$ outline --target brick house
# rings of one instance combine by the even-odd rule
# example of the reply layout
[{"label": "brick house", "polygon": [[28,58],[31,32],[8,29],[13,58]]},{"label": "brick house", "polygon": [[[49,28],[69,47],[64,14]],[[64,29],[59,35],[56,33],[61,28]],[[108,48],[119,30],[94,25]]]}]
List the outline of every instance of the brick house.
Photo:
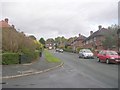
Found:
[{"label": "brick house", "polygon": [[7,18],[3,19],[5,20],[0,21],[0,27],[1,29],[6,28],[10,28],[15,29],[14,26],[15,25],[11,25],[8,23],[9,19]]},{"label": "brick house", "polygon": [[12,27],[8,24],[8,19],[6,17],[5,20],[0,21],[0,28],[3,28],[10,27],[8,28]]},{"label": "brick house", "polygon": [[72,45],[73,52],[76,52],[78,48],[83,48],[83,43],[82,43],[86,38],[86,37],[80,34],[79,33],[79,37],[78,37],[74,40],[71,42],[71,47]]},{"label": "brick house", "polygon": [[98,29],[96,32],[90,31],[90,36],[83,41],[83,46],[84,48],[88,48],[94,50],[98,51],[96,50],[100,51],[99,50],[105,49],[102,44],[102,41],[105,40],[105,36],[108,32],[109,34],[109,30],[105,28],[102,28],[101,24],[100,26],[99,24]]},{"label": "brick house", "polygon": [[54,49],[55,44],[54,46],[54,40],[52,39],[47,39],[45,43],[45,47],[49,49]]}]

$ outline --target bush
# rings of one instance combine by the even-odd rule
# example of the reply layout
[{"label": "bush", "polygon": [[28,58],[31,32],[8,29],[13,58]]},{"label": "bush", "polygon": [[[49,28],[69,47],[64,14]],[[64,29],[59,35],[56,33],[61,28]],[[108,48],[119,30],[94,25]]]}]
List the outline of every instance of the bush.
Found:
[{"label": "bush", "polygon": [[40,55],[40,51],[39,50],[33,51],[29,50],[31,49],[24,48],[23,50],[22,48],[22,53],[20,55],[20,63],[29,63],[33,61],[34,60],[38,59]]},{"label": "bush", "polygon": [[79,53],[80,50],[84,48],[79,47],[76,49],[76,53]]},{"label": "bush", "polygon": [[24,63],[29,63],[33,61],[34,60],[38,59],[40,55],[40,51],[34,51],[36,52],[31,52],[22,54],[16,53],[4,53],[0,55],[2,58],[2,60],[0,60],[0,64],[5,65],[15,64]]},{"label": "bush", "polygon": [[[10,52],[15,53],[19,53],[18,59],[17,57],[16,59],[20,60],[20,64],[22,62],[26,63],[31,62],[31,61],[36,59],[40,56],[40,52],[37,52],[34,50],[38,49],[36,50],[41,50],[42,52],[42,47],[43,47],[41,43],[36,40],[33,39],[27,36],[22,32],[18,32],[18,31],[12,28],[3,28],[2,31],[2,51],[3,49],[2,53]],[[10,57],[7,56],[6,55],[2,57],[5,58],[4,62],[3,63],[1,59],[1,63],[5,64],[14,63],[15,63],[15,64],[19,62],[18,60],[18,62],[14,62],[14,58],[13,61],[13,63],[10,59],[9,61],[9,57],[11,58],[12,58],[13,55],[10,54],[9,56]],[[8,61],[7,59],[8,58]]]},{"label": "bush", "polygon": [[0,65],[2,65],[2,54],[0,54]]},{"label": "bush", "polygon": [[2,64],[4,65],[15,64],[19,64],[19,54],[17,53],[3,53],[2,56]]},{"label": "bush", "polygon": [[64,51],[68,52],[72,52],[74,50],[70,49],[64,49]]},{"label": "bush", "polygon": [[33,57],[33,59],[35,59],[39,58],[40,54],[40,51],[36,51],[32,54],[34,54]]},{"label": "bush", "polygon": [[67,46],[67,48],[64,48],[64,51],[69,52],[73,52],[73,50],[71,46]]}]

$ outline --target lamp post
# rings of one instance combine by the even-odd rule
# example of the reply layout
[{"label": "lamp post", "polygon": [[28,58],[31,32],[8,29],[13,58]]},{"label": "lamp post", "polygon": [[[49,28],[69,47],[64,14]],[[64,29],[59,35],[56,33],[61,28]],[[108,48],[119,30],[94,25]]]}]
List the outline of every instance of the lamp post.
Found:
[{"label": "lamp post", "polygon": [[118,38],[118,52],[120,52],[120,30],[119,28],[117,32]]}]

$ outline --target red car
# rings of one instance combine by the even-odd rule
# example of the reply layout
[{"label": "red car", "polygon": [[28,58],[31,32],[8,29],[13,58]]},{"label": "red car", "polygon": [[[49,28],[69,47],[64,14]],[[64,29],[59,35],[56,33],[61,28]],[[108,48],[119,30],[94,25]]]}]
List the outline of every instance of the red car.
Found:
[{"label": "red car", "polygon": [[98,62],[102,61],[108,63],[106,64],[113,63],[120,63],[120,57],[116,51],[108,50],[103,50],[99,52],[97,56],[98,60]]}]

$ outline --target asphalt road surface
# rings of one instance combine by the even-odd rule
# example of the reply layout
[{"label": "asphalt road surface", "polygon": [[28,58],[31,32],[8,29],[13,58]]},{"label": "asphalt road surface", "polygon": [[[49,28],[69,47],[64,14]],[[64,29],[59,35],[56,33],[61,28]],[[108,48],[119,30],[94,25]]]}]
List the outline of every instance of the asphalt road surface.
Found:
[{"label": "asphalt road surface", "polygon": [[114,64],[99,63],[96,59],[79,59],[77,54],[64,52],[63,53],[59,53],[52,50],[50,52],[54,54],[57,57],[61,59],[64,63],[63,67],[60,67],[58,68],[45,73],[33,75],[16,78],[10,79],[3,79],[3,82],[7,83],[1,86],[4,88],[118,88],[118,65]]}]

